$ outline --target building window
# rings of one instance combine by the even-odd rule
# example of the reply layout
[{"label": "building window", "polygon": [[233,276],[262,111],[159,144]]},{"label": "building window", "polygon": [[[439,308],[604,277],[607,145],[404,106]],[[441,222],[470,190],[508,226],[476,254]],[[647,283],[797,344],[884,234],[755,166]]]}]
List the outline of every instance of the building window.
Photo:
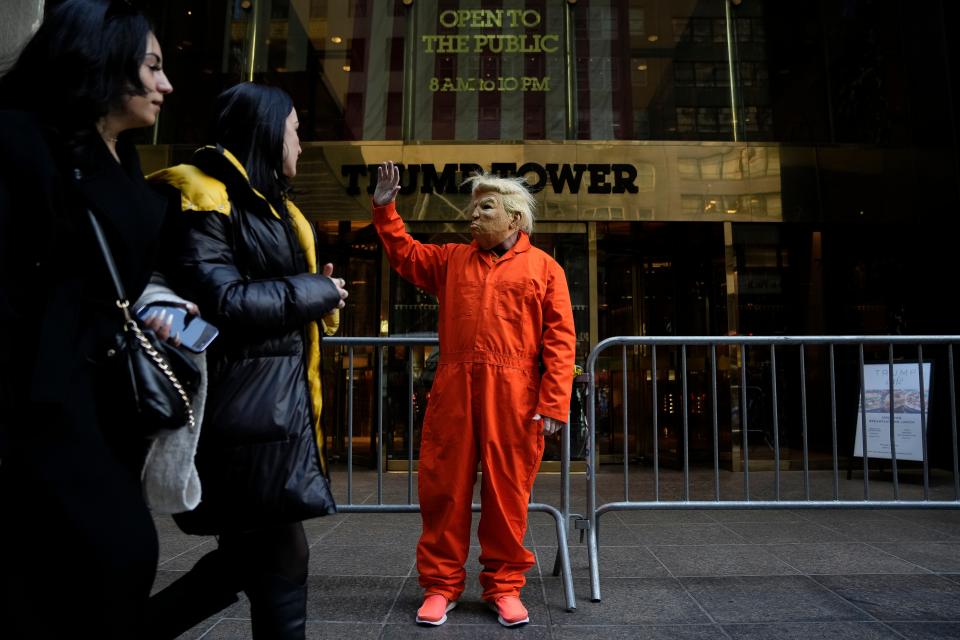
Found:
[{"label": "building window", "polygon": [[679,133],[696,133],[696,109],[688,107],[676,107],[677,129]]},{"label": "building window", "polygon": [[718,133],[718,109],[714,107],[699,107],[697,110],[697,129],[699,133],[714,134]]},{"label": "building window", "polygon": [[695,43],[709,43],[713,41],[712,30],[712,22],[708,20],[696,18],[691,20],[693,27],[693,37],[692,41]]},{"label": "building window", "polygon": [[708,62],[698,62],[694,64],[695,76],[695,83],[697,87],[708,87],[715,86],[714,75],[715,64]]},{"label": "building window", "polygon": [[695,72],[693,63],[685,62],[674,62],[673,66],[675,85],[682,87],[695,86]]},{"label": "building window", "polygon": [[726,20],[723,18],[716,18],[712,20],[713,42],[716,43],[726,43]]},{"label": "building window", "polygon": [[328,0],[311,0],[310,4],[309,15],[311,19],[316,18],[326,18],[328,11]]},{"label": "building window", "polygon": [[645,20],[646,12],[642,7],[635,7],[631,6],[629,9],[629,28],[631,34],[635,35],[646,36]]}]

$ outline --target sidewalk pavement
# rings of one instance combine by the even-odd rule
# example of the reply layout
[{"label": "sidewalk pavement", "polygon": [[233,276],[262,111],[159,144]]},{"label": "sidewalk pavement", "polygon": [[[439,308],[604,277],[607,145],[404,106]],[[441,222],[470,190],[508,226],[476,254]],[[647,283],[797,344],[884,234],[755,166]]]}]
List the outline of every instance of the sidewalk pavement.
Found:
[{"label": "sidewalk pavement", "polygon": [[[476,513],[465,594],[445,625],[437,628],[416,627],[413,616],[421,598],[415,567],[415,547],[420,529],[419,514],[347,514],[308,521],[305,526],[311,547],[307,634],[308,639],[507,638],[690,640],[724,638],[736,640],[830,638],[866,640],[960,638],[960,510],[830,510],[610,512],[602,518],[600,530],[601,603],[591,603],[586,548],[573,533],[570,542],[578,609],[566,612],[562,584],[552,573],[557,544],[553,519],[544,513],[531,513],[526,543],[538,556],[523,594],[532,622],[523,628],[503,629],[479,598]],[[183,535],[168,516],[156,517],[162,547],[155,590],[167,585],[216,545],[214,539]],[[248,603],[241,595],[241,601],[180,637],[209,639],[251,639]],[[355,471],[353,502],[377,504],[375,474]],[[388,474],[383,482],[382,503],[407,501],[407,474]],[[598,503],[623,499],[623,478],[618,473],[600,473]],[[559,506],[558,475],[540,473],[535,490],[535,500]],[[952,498],[953,480],[949,475],[933,474],[930,497]],[[661,497],[675,496],[682,485],[682,473],[661,471]],[[695,473],[690,490],[709,500],[714,474]],[[644,499],[653,482],[649,475],[631,476],[631,498]],[[582,475],[572,477],[573,512],[583,512],[585,489]],[[833,475],[815,473],[814,498],[828,499]],[[725,498],[743,483],[740,473],[721,472]],[[841,480],[841,494],[862,497],[863,479]],[[889,479],[871,479],[871,498],[882,500],[890,489]],[[783,472],[784,499],[797,492],[797,474]],[[917,479],[902,479],[902,495],[920,495]],[[334,472],[334,486],[341,503],[345,498],[345,474]],[[773,474],[750,473],[760,495]]]}]

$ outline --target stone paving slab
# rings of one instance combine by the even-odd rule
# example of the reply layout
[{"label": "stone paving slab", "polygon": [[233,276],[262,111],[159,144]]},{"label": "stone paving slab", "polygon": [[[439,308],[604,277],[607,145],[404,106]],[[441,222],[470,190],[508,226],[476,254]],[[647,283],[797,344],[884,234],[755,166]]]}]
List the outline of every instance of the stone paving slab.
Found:
[{"label": "stone paving slab", "polygon": [[960,621],[960,584],[936,575],[845,575],[841,576],[812,576],[812,579],[848,601],[853,602],[864,611],[879,620],[894,621]]},{"label": "stone paving slab", "polygon": [[[721,638],[736,640],[831,638],[858,640],[960,638],[960,510],[786,510],[660,510],[609,512],[601,519],[600,546],[601,602],[591,602],[586,546],[569,530],[577,609],[568,613],[560,579],[552,575],[557,543],[554,521],[548,514],[532,513],[525,543],[537,555],[524,595],[533,622],[522,629],[503,629],[480,599],[477,513],[473,518],[465,597],[442,628],[421,628],[412,621],[421,597],[415,569],[415,547],[420,531],[420,514],[341,514],[304,523],[311,550],[307,639],[345,639],[444,638],[492,640],[497,638],[691,640]],[[183,535],[169,517],[157,517],[160,559],[155,591],[174,581],[215,545],[215,539]],[[248,602],[241,593],[239,602],[181,636],[185,639],[251,639]],[[353,485],[354,503],[376,504],[376,482],[360,469]],[[615,473],[598,476],[600,503],[622,499],[623,481]],[[542,474],[537,480],[536,500],[559,505],[558,475]],[[406,474],[391,474],[384,479],[381,499],[406,502]],[[712,500],[713,472],[694,471],[690,479],[690,493]],[[661,498],[683,493],[682,473],[661,469]],[[751,472],[751,498],[772,495],[773,473]],[[832,498],[832,472],[813,472],[811,491],[824,499]],[[721,488],[725,499],[739,499],[741,475],[721,473]],[[650,493],[650,472],[630,476],[631,497]],[[573,476],[574,512],[584,512],[583,476]],[[862,497],[862,477],[840,485],[854,500]],[[891,483],[870,477],[872,498],[880,498]],[[793,478],[781,486],[781,498],[804,492]],[[931,487],[931,494],[952,499],[952,485]],[[334,481],[339,496],[345,496],[342,476]],[[907,485],[902,494],[919,488]]]},{"label": "stone paving slab", "polygon": [[721,623],[823,622],[856,621],[871,620],[870,616],[856,606],[805,576],[745,576],[741,577],[711,577],[681,578],[680,582],[693,599],[698,602],[714,621]]}]

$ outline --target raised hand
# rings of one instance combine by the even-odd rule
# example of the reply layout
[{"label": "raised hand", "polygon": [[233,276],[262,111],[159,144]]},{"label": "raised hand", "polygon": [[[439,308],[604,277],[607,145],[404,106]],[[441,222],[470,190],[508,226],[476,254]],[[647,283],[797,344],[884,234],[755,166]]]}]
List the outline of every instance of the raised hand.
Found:
[{"label": "raised hand", "polygon": [[378,179],[373,198],[375,206],[382,206],[387,204],[395,198],[400,189],[399,168],[391,161],[387,161],[378,166]]}]

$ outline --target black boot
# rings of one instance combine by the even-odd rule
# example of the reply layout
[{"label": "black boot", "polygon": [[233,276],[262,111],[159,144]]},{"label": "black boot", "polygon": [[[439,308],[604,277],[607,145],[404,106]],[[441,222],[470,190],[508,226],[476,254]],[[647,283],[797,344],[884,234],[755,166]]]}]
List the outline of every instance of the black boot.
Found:
[{"label": "black boot", "polygon": [[297,584],[277,575],[263,575],[257,577],[245,591],[250,601],[253,636],[254,640],[304,640],[305,634],[307,590],[306,583]]},{"label": "black boot", "polygon": [[214,550],[201,558],[189,572],[150,598],[148,606],[146,633],[149,640],[166,640],[174,638],[238,601],[237,594],[240,590],[239,579],[225,560],[221,551]]}]

